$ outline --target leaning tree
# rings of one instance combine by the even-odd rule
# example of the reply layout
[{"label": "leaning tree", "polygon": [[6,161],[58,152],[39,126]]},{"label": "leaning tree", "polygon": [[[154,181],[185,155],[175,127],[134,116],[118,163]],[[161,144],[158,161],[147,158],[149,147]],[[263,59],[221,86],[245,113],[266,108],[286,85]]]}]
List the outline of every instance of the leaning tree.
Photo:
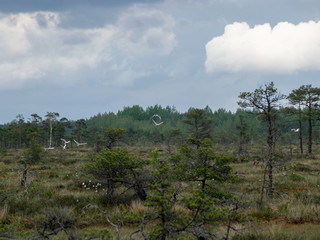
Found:
[{"label": "leaning tree", "polygon": [[276,111],[280,105],[280,101],[286,97],[283,94],[279,93],[275,87],[273,82],[270,83],[267,83],[252,92],[242,92],[239,96],[240,100],[238,103],[239,106],[243,108],[253,108],[258,110],[263,117],[267,124],[267,137],[268,153],[268,157],[266,163],[266,168],[268,171],[269,182],[267,187],[269,200],[273,198],[273,159],[274,151],[273,144],[275,136],[275,125]]}]

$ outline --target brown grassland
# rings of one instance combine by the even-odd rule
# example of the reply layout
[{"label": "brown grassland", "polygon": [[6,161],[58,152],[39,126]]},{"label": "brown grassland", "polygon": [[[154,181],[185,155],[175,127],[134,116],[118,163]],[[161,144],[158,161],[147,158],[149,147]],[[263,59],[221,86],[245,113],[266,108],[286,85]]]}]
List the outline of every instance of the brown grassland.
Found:
[{"label": "brown grassland", "polygon": [[[120,239],[130,239],[130,235],[139,228],[139,222],[132,219],[127,215],[141,216],[150,209],[134,196],[132,192],[126,192],[117,195],[117,199],[110,199],[106,202],[106,194],[103,186],[98,185],[95,179],[83,173],[83,167],[90,157],[92,150],[88,148],[52,150],[44,152],[42,161],[28,168],[28,191],[20,183],[23,166],[20,162],[23,158],[23,150],[8,150],[0,154],[0,239],[36,239],[37,231],[51,211],[70,218],[79,239],[116,239],[115,229],[98,209],[89,208],[83,208],[89,204],[97,206],[103,211],[107,211],[110,221],[119,225]],[[315,154],[299,156],[297,149],[290,155],[286,148],[278,149],[274,168],[275,191],[274,200],[268,200],[265,194],[262,203],[258,205],[264,172],[264,166],[261,147],[251,150],[250,157],[241,160],[236,156],[231,164],[233,177],[231,181],[222,182],[222,188],[226,191],[237,195],[244,204],[237,212],[231,222],[232,227],[239,231],[231,231],[231,239],[320,239],[320,154],[316,152],[319,146],[315,146]],[[129,152],[137,155],[146,160],[151,160],[152,146],[126,147]],[[224,236],[227,224],[224,220],[217,224],[216,231]],[[62,231],[50,239],[67,239],[66,234]],[[160,146],[160,155],[164,157],[168,154],[166,146]],[[183,214],[188,214],[188,210],[177,204],[176,209]],[[224,149],[220,146],[215,146],[221,152],[228,152],[233,155],[232,148]],[[138,234],[131,239],[141,239]]]}]

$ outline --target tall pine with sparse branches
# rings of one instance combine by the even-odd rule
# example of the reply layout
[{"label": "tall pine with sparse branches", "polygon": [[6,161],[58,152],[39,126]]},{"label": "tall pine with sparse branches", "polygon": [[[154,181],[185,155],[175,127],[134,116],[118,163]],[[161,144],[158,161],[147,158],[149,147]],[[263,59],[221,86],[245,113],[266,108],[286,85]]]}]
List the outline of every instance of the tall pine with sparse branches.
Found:
[{"label": "tall pine with sparse branches", "polygon": [[238,102],[239,106],[246,109],[251,108],[257,109],[264,119],[267,124],[267,137],[268,153],[268,157],[266,163],[266,167],[268,170],[268,175],[269,181],[267,189],[269,199],[273,199],[273,167],[274,149],[273,145],[275,136],[275,131],[276,127],[275,125],[275,121],[277,110],[280,106],[280,101],[286,97],[283,94],[279,93],[273,82],[267,83],[252,92],[243,92],[239,95],[240,101]]}]

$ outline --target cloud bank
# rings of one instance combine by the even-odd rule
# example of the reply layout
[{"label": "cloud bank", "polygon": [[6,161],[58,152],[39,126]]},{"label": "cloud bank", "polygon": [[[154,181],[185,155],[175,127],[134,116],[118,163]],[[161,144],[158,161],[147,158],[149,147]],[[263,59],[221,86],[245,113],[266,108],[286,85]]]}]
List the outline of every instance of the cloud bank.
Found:
[{"label": "cloud bank", "polygon": [[[133,61],[136,55],[142,56],[167,55],[174,49],[176,42],[172,30],[174,23],[173,18],[157,10],[140,8],[136,6],[122,12],[115,24],[107,24],[103,27],[91,28],[63,28],[64,15],[56,12],[41,12],[10,14],[0,14],[0,89],[18,88],[30,83],[59,84],[74,84],[77,79],[78,72],[84,73],[84,69],[101,72],[101,75],[105,74],[105,70],[108,66],[123,65],[121,72],[128,70],[133,71],[130,66],[125,66],[124,62]],[[126,84],[120,75],[118,85]]]},{"label": "cloud bank", "polygon": [[310,22],[302,22],[296,25],[286,22],[281,22],[272,28],[268,23],[261,25],[255,25],[252,29],[246,22],[236,22],[225,27],[224,34],[214,38],[206,44],[206,56],[205,67],[207,72],[223,71],[238,72],[260,72],[283,73],[288,73],[296,71],[320,70],[320,22],[308,21]]}]

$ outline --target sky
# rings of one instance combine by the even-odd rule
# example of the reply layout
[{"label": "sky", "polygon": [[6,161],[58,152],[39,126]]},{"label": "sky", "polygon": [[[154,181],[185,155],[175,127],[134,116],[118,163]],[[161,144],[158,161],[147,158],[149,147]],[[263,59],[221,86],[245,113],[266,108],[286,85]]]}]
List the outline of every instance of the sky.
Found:
[{"label": "sky", "polygon": [[280,93],[287,94],[302,85],[311,84],[315,87],[319,87],[320,72],[320,1],[314,0],[119,0],[0,0],[0,124],[11,122],[21,113],[27,121],[34,112],[43,118],[47,112],[56,112],[70,120],[87,119],[99,113],[116,112],[127,106],[139,105],[145,108],[157,104],[164,107],[173,106],[180,112],[186,112],[190,107],[203,108],[208,105],[213,111],[222,108],[234,112],[238,107],[237,103],[240,92],[250,92],[264,84],[273,81]]}]

